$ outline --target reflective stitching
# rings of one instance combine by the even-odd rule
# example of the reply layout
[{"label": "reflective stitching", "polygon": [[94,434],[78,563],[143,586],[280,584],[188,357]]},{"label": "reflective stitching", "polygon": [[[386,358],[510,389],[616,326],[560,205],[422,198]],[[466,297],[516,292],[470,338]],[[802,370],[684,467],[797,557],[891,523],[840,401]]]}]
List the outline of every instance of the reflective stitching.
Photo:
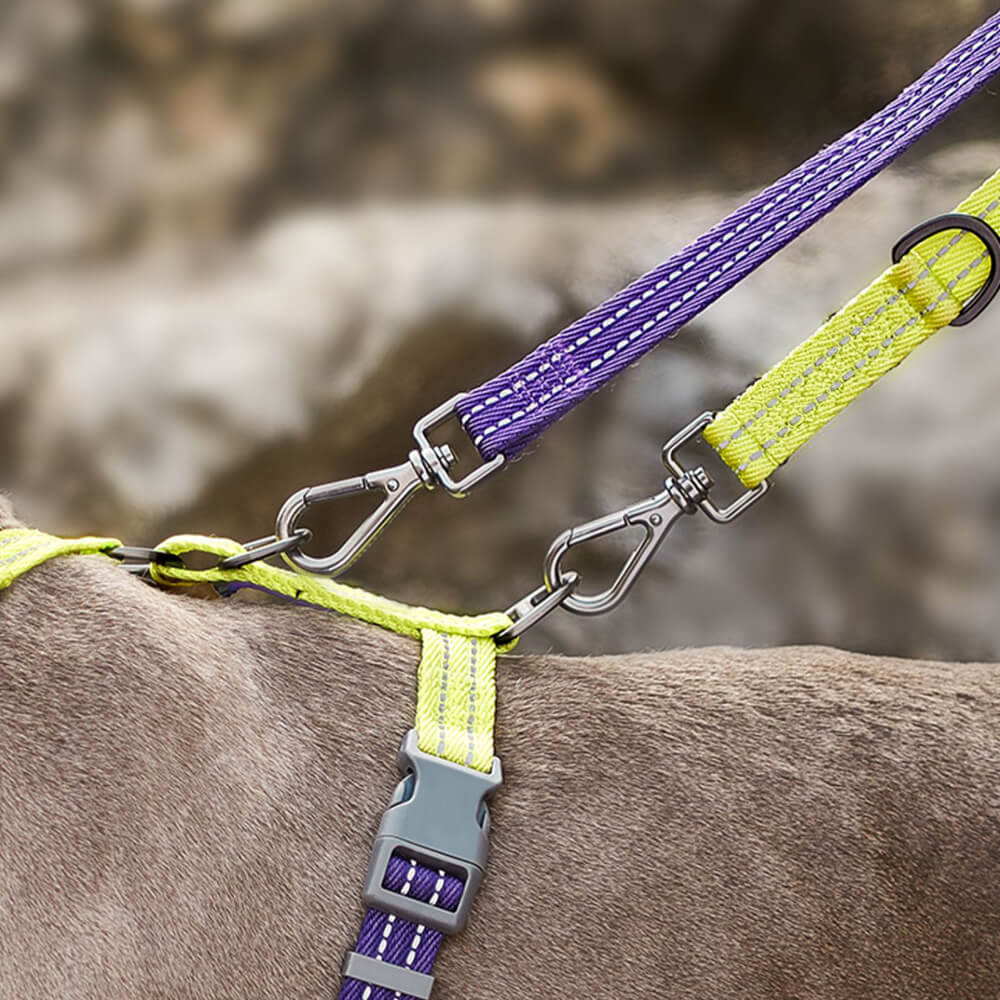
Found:
[{"label": "reflective stitching", "polygon": [[987,259],[989,254],[984,252],[955,277],[938,297],[917,315],[907,321],[889,336],[882,340],[878,346],[871,349],[846,372],[833,381],[828,389],[818,395],[802,408],[800,412],[786,422],[773,438],[761,446],[761,450],[751,455],[735,470],[738,474],[743,472],[752,464],[765,456],[768,450],[789,433],[806,415],[841,389],[850,379],[891,346],[900,335],[918,323],[949,297],[952,289],[972,271]]},{"label": "reflective stitching", "polygon": [[445,756],[446,736],[445,722],[448,682],[448,674],[450,666],[450,649],[449,634],[441,633],[443,652],[443,657],[438,722],[439,734],[438,756]]},{"label": "reflective stitching", "polygon": [[478,652],[478,640],[472,638],[470,649],[470,679],[469,712],[467,724],[467,730],[468,750],[466,758],[466,766],[472,767],[475,755],[475,722],[477,666]]},{"label": "reflective stitching", "polygon": [[[884,301],[879,308],[862,320],[832,348],[825,352],[825,358],[831,358],[876,319],[925,278],[932,275],[931,268],[942,260],[952,248],[960,243],[967,234],[961,233],[955,236],[943,247],[928,260],[923,270],[908,284]],[[824,362],[824,355],[805,368],[802,374],[791,380],[787,385],[756,412],[748,418],[721,443],[715,449],[719,454],[741,437],[771,408],[779,403],[781,398],[785,398],[811,374],[814,367]],[[984,221],[996,208],[1000,207],[1000,200],[996,200],[983,212],[977,216]]]}]

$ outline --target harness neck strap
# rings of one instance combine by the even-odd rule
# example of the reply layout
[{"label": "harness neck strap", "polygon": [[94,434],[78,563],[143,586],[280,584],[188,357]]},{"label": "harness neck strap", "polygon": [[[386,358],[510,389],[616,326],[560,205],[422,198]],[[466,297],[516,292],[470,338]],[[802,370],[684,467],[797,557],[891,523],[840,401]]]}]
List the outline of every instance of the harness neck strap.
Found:
[{"label": "harness neck strap", "polygon": [[37,530],[21,528],[0,529],[0,590],[4,589],[19,577],[38,566],[54,558],[69,555],[81,555],[104,554],[122,544],[118,540],[109,538],[87,537],[72,539],[60,538]]}]

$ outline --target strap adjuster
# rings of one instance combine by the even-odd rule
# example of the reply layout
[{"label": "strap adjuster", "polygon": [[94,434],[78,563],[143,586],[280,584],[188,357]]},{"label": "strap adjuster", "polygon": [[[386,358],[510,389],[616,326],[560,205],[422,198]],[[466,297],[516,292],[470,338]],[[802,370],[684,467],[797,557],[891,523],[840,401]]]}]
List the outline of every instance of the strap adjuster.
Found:
[{"label": "strap adjuster", "polygon": [[[417,732],[412,728],[405,736],[398,755],[398,767],[405,777],[397,786],[376,834],[363,894],[365,905],[452,935],[465,928],[484,871],[488,853],[489,813],[486,802],[503,781],[500,761],[495,756],[489,773],[462,766],[419,750]],[[465,884],[456,909],[450,910],[389,889],[384,885],[389,861],[395,855],[456,875]]]},{"label": "strap adjuster", "polygon": [[413,969],[351,951],[346,955],[342,968],[342,976],[421,1000],[429,1000],[434,982],[434,976],[418,972]]}]

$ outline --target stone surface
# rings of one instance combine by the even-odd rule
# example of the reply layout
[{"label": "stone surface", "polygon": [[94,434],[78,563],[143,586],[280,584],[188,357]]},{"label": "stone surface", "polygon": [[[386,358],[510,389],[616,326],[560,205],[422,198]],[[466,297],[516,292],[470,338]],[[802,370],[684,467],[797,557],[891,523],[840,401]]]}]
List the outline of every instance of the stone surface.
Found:
[{"label": "stone surface", "polygon": [[[144,544],[174,530],[213,531],[247,539],[268,533],[280,500],[302,485],[352,475],[404,459],[411,420],[442,399],[486,377],[715,221],[744,197],[677,190],[670,195],[557,206],[531,198],[497,203],[442,201],[287,211],[226,252],[155,250],[91,264],[28,269],[5,281],[0,302],[0,477],[25,517],[52,530],[111,532]],[[750,645],[813,641],[876,652],[964,658],[1000,656],[1000,551],[991,517],[1000,502],[1000,474],[990,460],[1000,442],[997,374],[990,362],[1000,323],[997,311],[967,329],[943,331],[783,468],[771,495],[737,524],[721,529],[695,517],[679,523],[626,606],[599,620],[554,614],[529,642],[580,652],[731,642]],[[1000,147],[984,143],[905,163],[874,183],[711,309],[682,336],[568,418],[494,483],[461,503],[438,493],[419,497],[359,565],[355,578],[410,600],[469,610],[503,607],[537,584],[544,549],[561,529],[651,494],[662,478],[658,452],[664,439],[704,409],[720,407],[883,268],[896,237],[919,220],[950,208],[1000,162]],[[587,585],[600,585],[627,555],[627,539],[615,538],[579,554]],[[343,534],[361,512],[349,503],[317,514],[317,547]]]},{"label": "stone surface", "polygon": [[[762,183],[877,109],[994,10],[987,1],[849,0],[830,6],[787,0],[542,0],[414,0],[406,5],[378,0],[198,0],[119,0],[105,4],[79,4],[64,0],[7,0],[0,13],[0,270],[22,269],[39,261],[123,253],[152,242],[212,246],[290,207],[323,198],[469,196],[492,192],[600,193],[659,189],[666,178],[701,178],[705,185]],[[985,136],[993,125],[990,99],[978,97],[943,135]]]}]

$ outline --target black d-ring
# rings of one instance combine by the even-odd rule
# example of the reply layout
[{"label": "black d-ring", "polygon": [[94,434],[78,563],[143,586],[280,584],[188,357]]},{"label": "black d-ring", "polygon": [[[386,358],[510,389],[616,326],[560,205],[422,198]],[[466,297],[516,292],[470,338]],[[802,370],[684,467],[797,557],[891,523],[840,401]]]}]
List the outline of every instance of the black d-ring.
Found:
[{"label": "black d-ring", "polygon": [[955,229],[970,233],[981,239],[985,245],[991,261],[991,272],[988,280],[981,290],[967,303],[950,325],[957,327],[967,325],[977,318],[990,304],[1000,290],[1000,234],[980,217],[961,213],[948,213],[926,221],[915,227],[903,236],[892,250],[893,263],[898,263],[904,256],[925,239],[944,231]]}]

